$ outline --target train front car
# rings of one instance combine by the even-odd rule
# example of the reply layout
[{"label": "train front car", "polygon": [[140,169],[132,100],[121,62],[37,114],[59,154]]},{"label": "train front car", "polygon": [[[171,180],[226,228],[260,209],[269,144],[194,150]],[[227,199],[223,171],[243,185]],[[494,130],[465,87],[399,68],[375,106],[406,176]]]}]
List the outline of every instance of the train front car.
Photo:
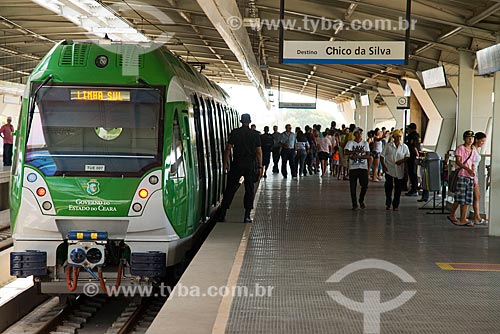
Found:
[{"label": "train front car", "polygon": [[[168,85],[184,73],[176,67],[180,62],[168,52],[131,45],[100,45],[64,41],[55,46],[31,74],[24,100],[17,140],[11,185],[11,217],[15,249],[11,256],[11,274],[20,277],[34,275],[42,293],[80,293],[85,282],[100,284],[103,293],[106,286],[152,284],[165,276],[166,267],[179,263],[190,246],[191,238],[198,229],[201,215],[197,181],[199,177],[191,156],[186,153],[193,147],[191,132],[194,121],[188,117],[189,105],[187,97],[168,102]],[[178,96],[182,90],[176,86]]]}]

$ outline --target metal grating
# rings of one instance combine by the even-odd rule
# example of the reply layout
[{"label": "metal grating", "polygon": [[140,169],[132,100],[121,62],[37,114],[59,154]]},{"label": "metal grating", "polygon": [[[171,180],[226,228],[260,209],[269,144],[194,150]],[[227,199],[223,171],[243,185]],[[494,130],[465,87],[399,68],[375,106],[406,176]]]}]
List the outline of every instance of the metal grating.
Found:
[{"label": "metal grating", "polygon": [[65,45],[62,50],[62,53],[60,63],[61,66],[85,66],[87,61],[89,50],[89,45],[83,44],[75,44],[73,45]]},{"label": "metal grating", "polygon": [[[366,202],[367,210],[351,211],[348,182],[310,176],[297,180],[283,180],[281,176],[273,175],[260,183],[260,197],[238,284],[252,288],[256,284],[275,287],[271,297],[234,297],[226,333],[273,333],[320,333],[363,334],[363,315],[337,304],[326,292],[336,290],[361,303],[367,290],[380,290],[382,302],[389,301],[407,290],[416,290],[416,295],[401,307],[381,315],[381,334],[447,334],[492,334],[500,332],[500,303],[499,274],[493,272],[443,271],[434,264],[438,261],[450,261],[465,263],[500,263],[500,241],[491,240],[486,243],[487,228],[460,229],[452,225],[441,215],[429,215],[417,210],[416,198],[403,197],[399,212],[385,211],[383,183],[370,183]],[[405,283],[392,274],[378,269],[366,269],[350,274],[339,283],[326,283],[327,279],[338,270],[351,263],[370,258],[384,260],[396,264],[415,278],[416,283]]]}]

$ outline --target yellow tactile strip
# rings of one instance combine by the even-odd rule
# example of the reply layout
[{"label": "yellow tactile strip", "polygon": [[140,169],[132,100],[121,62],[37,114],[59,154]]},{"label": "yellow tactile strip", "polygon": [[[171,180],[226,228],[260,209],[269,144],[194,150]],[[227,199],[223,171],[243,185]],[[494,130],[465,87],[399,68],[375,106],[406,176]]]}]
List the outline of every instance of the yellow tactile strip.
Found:
[{"label": "yellow tactile strip", "polygon": [[456,271],[474,271],[479,272],[477,271],[484,272],[500,272],[500,264],[491,264],[469,263],[455,263],[441,262],[437,262],[436,265],[443,270]]}]

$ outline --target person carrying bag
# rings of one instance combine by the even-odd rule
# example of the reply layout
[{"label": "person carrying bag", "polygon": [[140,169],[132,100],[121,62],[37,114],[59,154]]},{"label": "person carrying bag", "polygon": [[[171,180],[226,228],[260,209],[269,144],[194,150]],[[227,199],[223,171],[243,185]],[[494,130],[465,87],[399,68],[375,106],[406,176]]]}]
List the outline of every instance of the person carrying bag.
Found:
[{"label": "person carrying bag", "polygon": [[[449,179],[449,184],[448,188],[450,192],[455,193],[457,189],[458,179],[459,173],[462,168],[460,167],[451,172]],[[472,150],[468,157],[463,163],[465,164],[471,157],[472,155]]]}]

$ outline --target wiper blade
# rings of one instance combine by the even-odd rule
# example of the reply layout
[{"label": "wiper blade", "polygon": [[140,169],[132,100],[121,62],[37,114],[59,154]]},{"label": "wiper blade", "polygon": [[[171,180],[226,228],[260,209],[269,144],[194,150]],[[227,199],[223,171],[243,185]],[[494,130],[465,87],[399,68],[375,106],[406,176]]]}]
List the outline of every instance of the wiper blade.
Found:
[{"label": "wiper blade", "polygon": [[38,92],[44,86],[51,80],[52,80],[53,76],[51,73],[36,89],[32,95],[30,97],[30,105],[29,109],[28,120],[26,136],[26,143],[28,142],[28,138],[30,134],[31,127],[34,114],[35,105]]},{"label": "wiper blade", "polygon": [[[164,98],[161,90],[151,85],[143,79],[139,77],[136,78],[136,83],[140,84],[158,92],[160,96],[161,106],[162,110],[164,106]],[[163,113],[160,113],[160,120],[163,120]]]}]

